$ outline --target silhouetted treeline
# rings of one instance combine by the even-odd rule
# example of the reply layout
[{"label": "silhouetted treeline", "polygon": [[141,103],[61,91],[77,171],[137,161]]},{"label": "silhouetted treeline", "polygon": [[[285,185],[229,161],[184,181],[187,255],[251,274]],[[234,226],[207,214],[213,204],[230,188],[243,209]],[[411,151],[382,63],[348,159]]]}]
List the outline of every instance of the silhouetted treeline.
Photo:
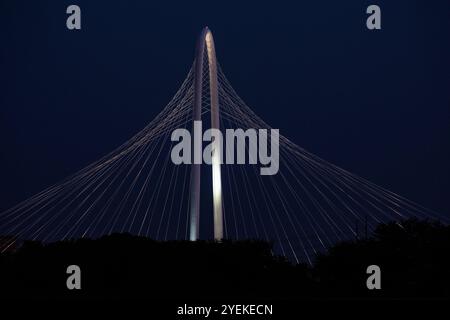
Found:
[{"label": "silhouetted treeline", "polygon": [[[38,242],[26,242],[14,252],[3,253],[0,257],[0,296],[9,297],[104,298],[125,298],[146,297],[174,299],[220,297],[284,298],[357,297],[367,298],[450,297],[450,227],[430,222],[409,220],[398,224],[380,225],[371,238],[338,244],[317,258],[313,266],[301,264],[295,265],[283,258],[272,254],[271,244],[260,241],[225,241],[221,243],[202,241],[193,242],[185,241],[158,242],[142,237],[132,236],[128,234],[115,234],[95,240],[84,239],[45,244]],[[66,286],[66,268],[70,265],[78,265],[81,269],[81,290],[68,290]],[[368,290],[366,286],[368,265],[378,265],[381,269],[381,290]]]}]

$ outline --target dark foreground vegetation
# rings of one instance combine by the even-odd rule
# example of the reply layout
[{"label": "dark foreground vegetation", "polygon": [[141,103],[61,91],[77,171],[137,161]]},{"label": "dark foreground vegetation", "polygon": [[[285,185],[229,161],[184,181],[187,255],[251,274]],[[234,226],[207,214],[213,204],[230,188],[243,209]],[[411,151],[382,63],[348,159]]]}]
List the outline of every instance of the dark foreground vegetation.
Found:
[{"label": "dark foreground vegetation", "polygon": [[[248,241],[215,243],[199,241],[194,243],[185,241],[159,242],[126,234],[115,234],[95,240],[86,239],[48,244],[37,242],[26,242],[14,252],[3,253],[0,257],[0,297],[75,298],[148,298],[165,299],[240,297],[268,298],[423,298],[450,297],[450,227],[422,221],[404,221],[401,226],[395,223],[379,226],[372,237],[339,244],[317,258],[314,266],[294,265],[282,258],[272,255],[270,244],[258,241]],[[66,286],[66,267],[73,264],[81,266],[82,290],[68,290]],[[382,290],[368,290],[366,286],[366,267],[373,264],[380,266]]]}]

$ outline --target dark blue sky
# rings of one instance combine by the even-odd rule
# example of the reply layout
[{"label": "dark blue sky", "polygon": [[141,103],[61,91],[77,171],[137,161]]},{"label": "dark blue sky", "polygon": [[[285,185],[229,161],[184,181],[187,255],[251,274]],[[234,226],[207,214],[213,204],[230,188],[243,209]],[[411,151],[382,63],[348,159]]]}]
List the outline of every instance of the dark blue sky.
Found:
[{"label": "dark blue sky", "polygon": [[[255,112],[293,141],[325,159],[426,206],[450,214],[450,121],[450,1],[293,1],[289,3],[257,1],[253,2],[209,1],[40,1],[0,0],[0,145],[0,209],[5,209],[85,166],[128,139],[154,117],[176,92],[192,63],[196,38],[202,27],[208,25],[214,33],[218,58],[223,69],[236,90]],[[366,6],[377,3],[382,9],[382,31],[370,31],[365,28]],[[82,31],[66,30],[66,6],[77,3],[82,9]]]}]

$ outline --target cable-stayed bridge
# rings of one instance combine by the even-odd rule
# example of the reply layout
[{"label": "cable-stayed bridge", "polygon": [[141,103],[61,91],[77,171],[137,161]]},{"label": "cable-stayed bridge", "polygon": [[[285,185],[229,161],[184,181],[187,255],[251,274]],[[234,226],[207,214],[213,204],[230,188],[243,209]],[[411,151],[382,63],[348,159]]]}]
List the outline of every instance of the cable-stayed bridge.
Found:
[{"label": "cable-stayed bridge", "polygon": [[11,236],[10,240],[2,243],[0,250],[5,251],[18,239],[52,241],[86,237],[96,237],[116,232],[127,232],[159,240],[190,239],[262,239],[273,242],[275,252],[286,256],[294,261],[312,262],[315,254],[340,241],[357,237],[372,230],[380,223],[410,218],[435,219],[448,222],[447,218],[328,162],[298,146],[283,135],[279,136],[279,171],[276,175],[261,176],[259,166],[219,164],[213,154],[212,165],[187,164],[175,165],[171,160],[171,152],[174,142],[170,140],[174,129],[183,128],[193,131],[193,120],[202,120],[205,127],[221,129],[272,129],[267,123],[257,116],[235,92],[216,60],[212,33],[206,27],[200,36],[194,63],[178,91],[164,109],[143,129],[115,150],[69,177],[0,214],[0,235]]}]

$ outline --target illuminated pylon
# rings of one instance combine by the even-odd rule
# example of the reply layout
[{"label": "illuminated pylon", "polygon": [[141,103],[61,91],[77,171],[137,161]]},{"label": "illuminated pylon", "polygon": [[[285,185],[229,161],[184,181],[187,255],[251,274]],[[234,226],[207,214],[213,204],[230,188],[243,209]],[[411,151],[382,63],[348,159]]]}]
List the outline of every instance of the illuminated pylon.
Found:
[{"label": "illuminated pylon", "polygon": [[[213,37],[211,32],[206,26],[202,31],[197,43],[196,50],[195,66],[194,85],[194,100],[193,121],[201,121],[203,88],[202,89],[203,77],[203,64],[206,44],[206,50],[208,61],[211,116],[211,129],[220,129],[218,87],[217,66],[215,50]],[[223,237],[222,192],[221,181],[221,153],[219,142],[213,138],[212,143],[212,175],[213,197],[214,231],[214,239],[220,241]],[[200,199],[200,189],[201,165],[199,159],[195,159],[196,147],[194,144],[193,152],[194,160],[192,163],[190,189],[190,240],[194,241],[198,239],[199,235]],[[195,129],[193,124],[193,130]]]}]

